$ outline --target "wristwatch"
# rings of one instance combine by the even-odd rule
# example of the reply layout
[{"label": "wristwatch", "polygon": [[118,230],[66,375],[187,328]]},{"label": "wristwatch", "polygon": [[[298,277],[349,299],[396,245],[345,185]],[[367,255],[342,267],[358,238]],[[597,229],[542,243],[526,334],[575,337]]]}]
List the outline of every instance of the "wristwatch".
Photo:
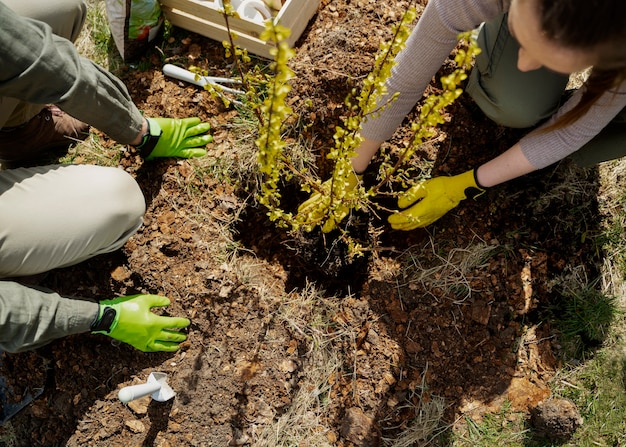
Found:
[{"label": "wristwatch", "polygon": [[148,157],[152,152],[156,146],[162,133],[162,129],[158,126],[151,126],[150,120],[146,118],[147,126],[147,132],[142,135],[140,144],[134,146],[139,152],[143,159]]},{"label": "wristwatch", "polygon": [[94,321],[92,323],[90,328],[91,332],[106,333],[108,334],[111,330],[111,326],[115,320],[117,313],[116,309],[112,307],[99,304],[99,310]]}]

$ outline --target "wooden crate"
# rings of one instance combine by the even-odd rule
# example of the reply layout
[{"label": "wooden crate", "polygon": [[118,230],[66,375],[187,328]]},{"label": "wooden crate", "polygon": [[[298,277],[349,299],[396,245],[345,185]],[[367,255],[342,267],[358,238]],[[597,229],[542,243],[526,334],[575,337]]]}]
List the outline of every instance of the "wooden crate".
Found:
[{"label": "wooden crate", "polygon": [[[161,6],[166,17],[173,25],[219,41],[229,40],[223,14],[203,0],[161,0]],[[309,21],[318,10],[320,0],[287,0],[274,19],[283,26],[288,28],[292,31],[287,43],[292,47],[305,29]],[[240,47],[247,49],[250,53],[271,59],[270,50],[275,44],[258,39],[265,25],[241,18],[229,17],[229,24],[231,31],[235,32],[238,37],[234,43]]]}]

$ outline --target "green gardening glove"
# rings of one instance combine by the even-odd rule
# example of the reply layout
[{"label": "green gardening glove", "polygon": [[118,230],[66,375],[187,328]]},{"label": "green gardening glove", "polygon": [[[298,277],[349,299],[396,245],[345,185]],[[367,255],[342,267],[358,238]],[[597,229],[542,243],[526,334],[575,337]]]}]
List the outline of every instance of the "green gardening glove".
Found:
[{"label": "green gardening glove", "polygon": [[100,333],[128,344],[143,352],[154,352],[161,351],[174,352],[179,348],[179,344],[186,340],[186,334],[172,329],[186,327],[191,323],[187,318],[159,316],[150,311],[154,307],[163,307],[170,304],[170,300],[166,297],[155,295],[132,295],[99,302],[99,313],[91,327],[92,333]]},{"label": "green gardening glove", "polygon": [[213,141],[213,137],[208,133],[211,127],[209,123],[201,123],[199,118],[195,117],[191,118],[180,119],[160,118],[146,118],[149,128],[141,143],[137,147],[144,159],[149,160],[159,157],[172,157],[187,158],[200,157],[206,155],[206,145]]},{"label": "green gardening glove", "polygon": [[450,177],[438,177],[432,178],[410,188],[399,197],[398,204],[400,208],[409,208],[403,211],[390,215],[388,221],[394,229],[408,231],[419,227],[423,227],[432,223],[457,206],[460,202],[468,197],[474,198],[484,193],[485,189],[478,185],[475,175],[475,170],[471,170],[462,174]]},{"label": "green gardening glove", "polygon": [[349,213],[348,207],[341,205],[331,212],[329,209],[331,201],[330,194],[331,186],[334,188],[344,188],[344,193],[354,190],[360,182],[362,175],[358,175],[351,171],[347,179],[347,182],[343,185],[332,184],[332,180],[325,181],[321,186],[321,190],[327,192],[323,194],[318,191],[314,192],[311,197],[301,204],[298,208],[298,215],[303,217],[304,222],[319,221],[328,215],[326,222],[322,225],[322,232],[327,233],[335,229],[338,223],[342,221]]}]

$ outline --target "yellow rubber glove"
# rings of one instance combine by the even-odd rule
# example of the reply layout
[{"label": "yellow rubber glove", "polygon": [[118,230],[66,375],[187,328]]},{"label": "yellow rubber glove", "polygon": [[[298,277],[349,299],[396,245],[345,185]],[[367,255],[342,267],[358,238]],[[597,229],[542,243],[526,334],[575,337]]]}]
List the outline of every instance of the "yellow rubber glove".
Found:
[{"label": "yellow rubber glove", "polygon": [[400,208],[409,208],[403,211],[390,215],[388,221],[394,229],[408,231],[431,224],[455,207],[468,196],[474,198],[484,193],[485,189],[478,185],[475,175],[475,170],[471,170],[462,174],[450,177],[441,176],[429,179],[407,190],[399,197],[398,204]]},{"label": "yellow rubber glove", "polygon": [[115,339],[126,343],[144,352],[154,352],[161,351],[174,352],[179,348],[179,344],[186,340],[186,334],[173,329],[187,327],[191,323],[187,318],[160,316],[150,311],[155,307],[164,307],[170,305],[170,300],[166,297],[155,295],[133,295],[119,297],[111,300],[107,300],[99,302],[99,313],[91,328],[92,332],[103,334]]},{"label": "yellow rubber glove", "polygon": [[[347,183],[343,185],[332,184],[332,180],[330,179],[321,184],[322,191],[329,192],[325,195],[317,191],[312,194],[311,197],[301,204],[298,208],[298,215],[306,215],[305,221],[316,221],[320,220],[328,213],[330,205],[330,193],[331,187],[336,189],[343,187],[345,191],[351,191],[355,189],[363,176],[358,175],[351,171],[347,179]],[[322,227],[322,232],[327,233],[335,229],[337,225],[348,215],[349,211],[348,207],[340,206],[329,217]]]}]

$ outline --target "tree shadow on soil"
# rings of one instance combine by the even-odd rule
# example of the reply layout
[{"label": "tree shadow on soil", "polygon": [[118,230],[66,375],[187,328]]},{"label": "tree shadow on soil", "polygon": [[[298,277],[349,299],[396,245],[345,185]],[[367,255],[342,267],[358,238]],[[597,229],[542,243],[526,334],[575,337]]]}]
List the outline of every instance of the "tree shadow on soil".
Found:
[{"label": "tree shadow on soil", "polygon": [[[91,424],[83,420],[95,404],[102,405],[101,401],[116,399],[117,395],[111,395],[118,387],[119,383],[130,381],[136,372],[149,368],[155,368],[167,361],[174,354],[166,353],[144,353],[103,335],[80,334],[56,340],[41,348],[21,353],[4,353],[5,359],[12,364],[31,363],[42,371],[33,371],[31,367],[16,367],[18,374],[27,369],[30,373],[21,379],[28,381],[30,387],[40,385],[44,388],[42,394],[27,407],[15,416],[21,426],[30,428],[30,439],[20,439],[21,445],[66,445],[74,430],[87,430]],[[111,282],[111,272],[126,262],[126,256],[119,250],[112,253],[97,256],[77,265],[51,271],[41,283],[41,287],[54,291],[64,296],[72,296],[95,300],[142,292],[138,289],[126,289],[118,284],[114,286]],[[21,378],[3,370],[7,375],[8,386],[15,386]],[[141,284],[141,279],[134,273],[128,280]],[[102,437],[108,436],[103,430]]]},{"label": "tree shadow on soil", "polygon": [[[310,233],[292,239],[268,222],[263,209],[248,208],[238,228],[243,244],[264,259],[280,262],[288,273],[287,289],[303,289],[309,280],[337,297],[354,294],[357,300],[368,300],[373,331],[390,335],[401,348],[400,363],[392,370],[396,380],[373,400],[352,403],[381,423],[385,437],[400,432],[407,420],[418,416],[421,396],[426,402],[435,396],[443,397],[447,404],[443,424],[453,423],[460,415],[479,418],[484,412],[495,411],[506,401],[512,402],[515,411],[526,411],[550,395],[547,382],[557,367],[558,343],[550,321],[545,320],[547,306],[559,300],[559,288],[554,286],[578,269],[590,280],[598,276],[602,254],[592,237],[600,233],[597,197],[598,187],[598,169],[580,169],[566,161],[491,189],[475,200],[467,200],[431,226],[409,232],[391,231],[384,220],[363,214],[355,217],[357,237],[377,253],[346,263],[345,253],[331,240],[332,234]],[[506,129],[496,125],[481,114],[468,98],[456,103],[450,114],[455,117],[443,129],[446,135],[433,166],[432,175],[454,175],[485,162],[518,141],[525,131]],[[398,261],[400,266],[390,278],[372,278],[373,259],[388,258]],[[398,410],[388,403],[400,399],[414,404],[413,410]],[[475,247],[484,248],[474,265],[466,265]],[[371,237],[371,228],[385,228],[375,239]],[[296,191],[286,196],[304,200]],[[423,394],[418,398],[414,392],[424,385]],[[358,371],[346,371],[347,375],[358,377]],[[367,344],[362,349],[369,355]],[[253,236],[263,234],[260,241]]]}]

